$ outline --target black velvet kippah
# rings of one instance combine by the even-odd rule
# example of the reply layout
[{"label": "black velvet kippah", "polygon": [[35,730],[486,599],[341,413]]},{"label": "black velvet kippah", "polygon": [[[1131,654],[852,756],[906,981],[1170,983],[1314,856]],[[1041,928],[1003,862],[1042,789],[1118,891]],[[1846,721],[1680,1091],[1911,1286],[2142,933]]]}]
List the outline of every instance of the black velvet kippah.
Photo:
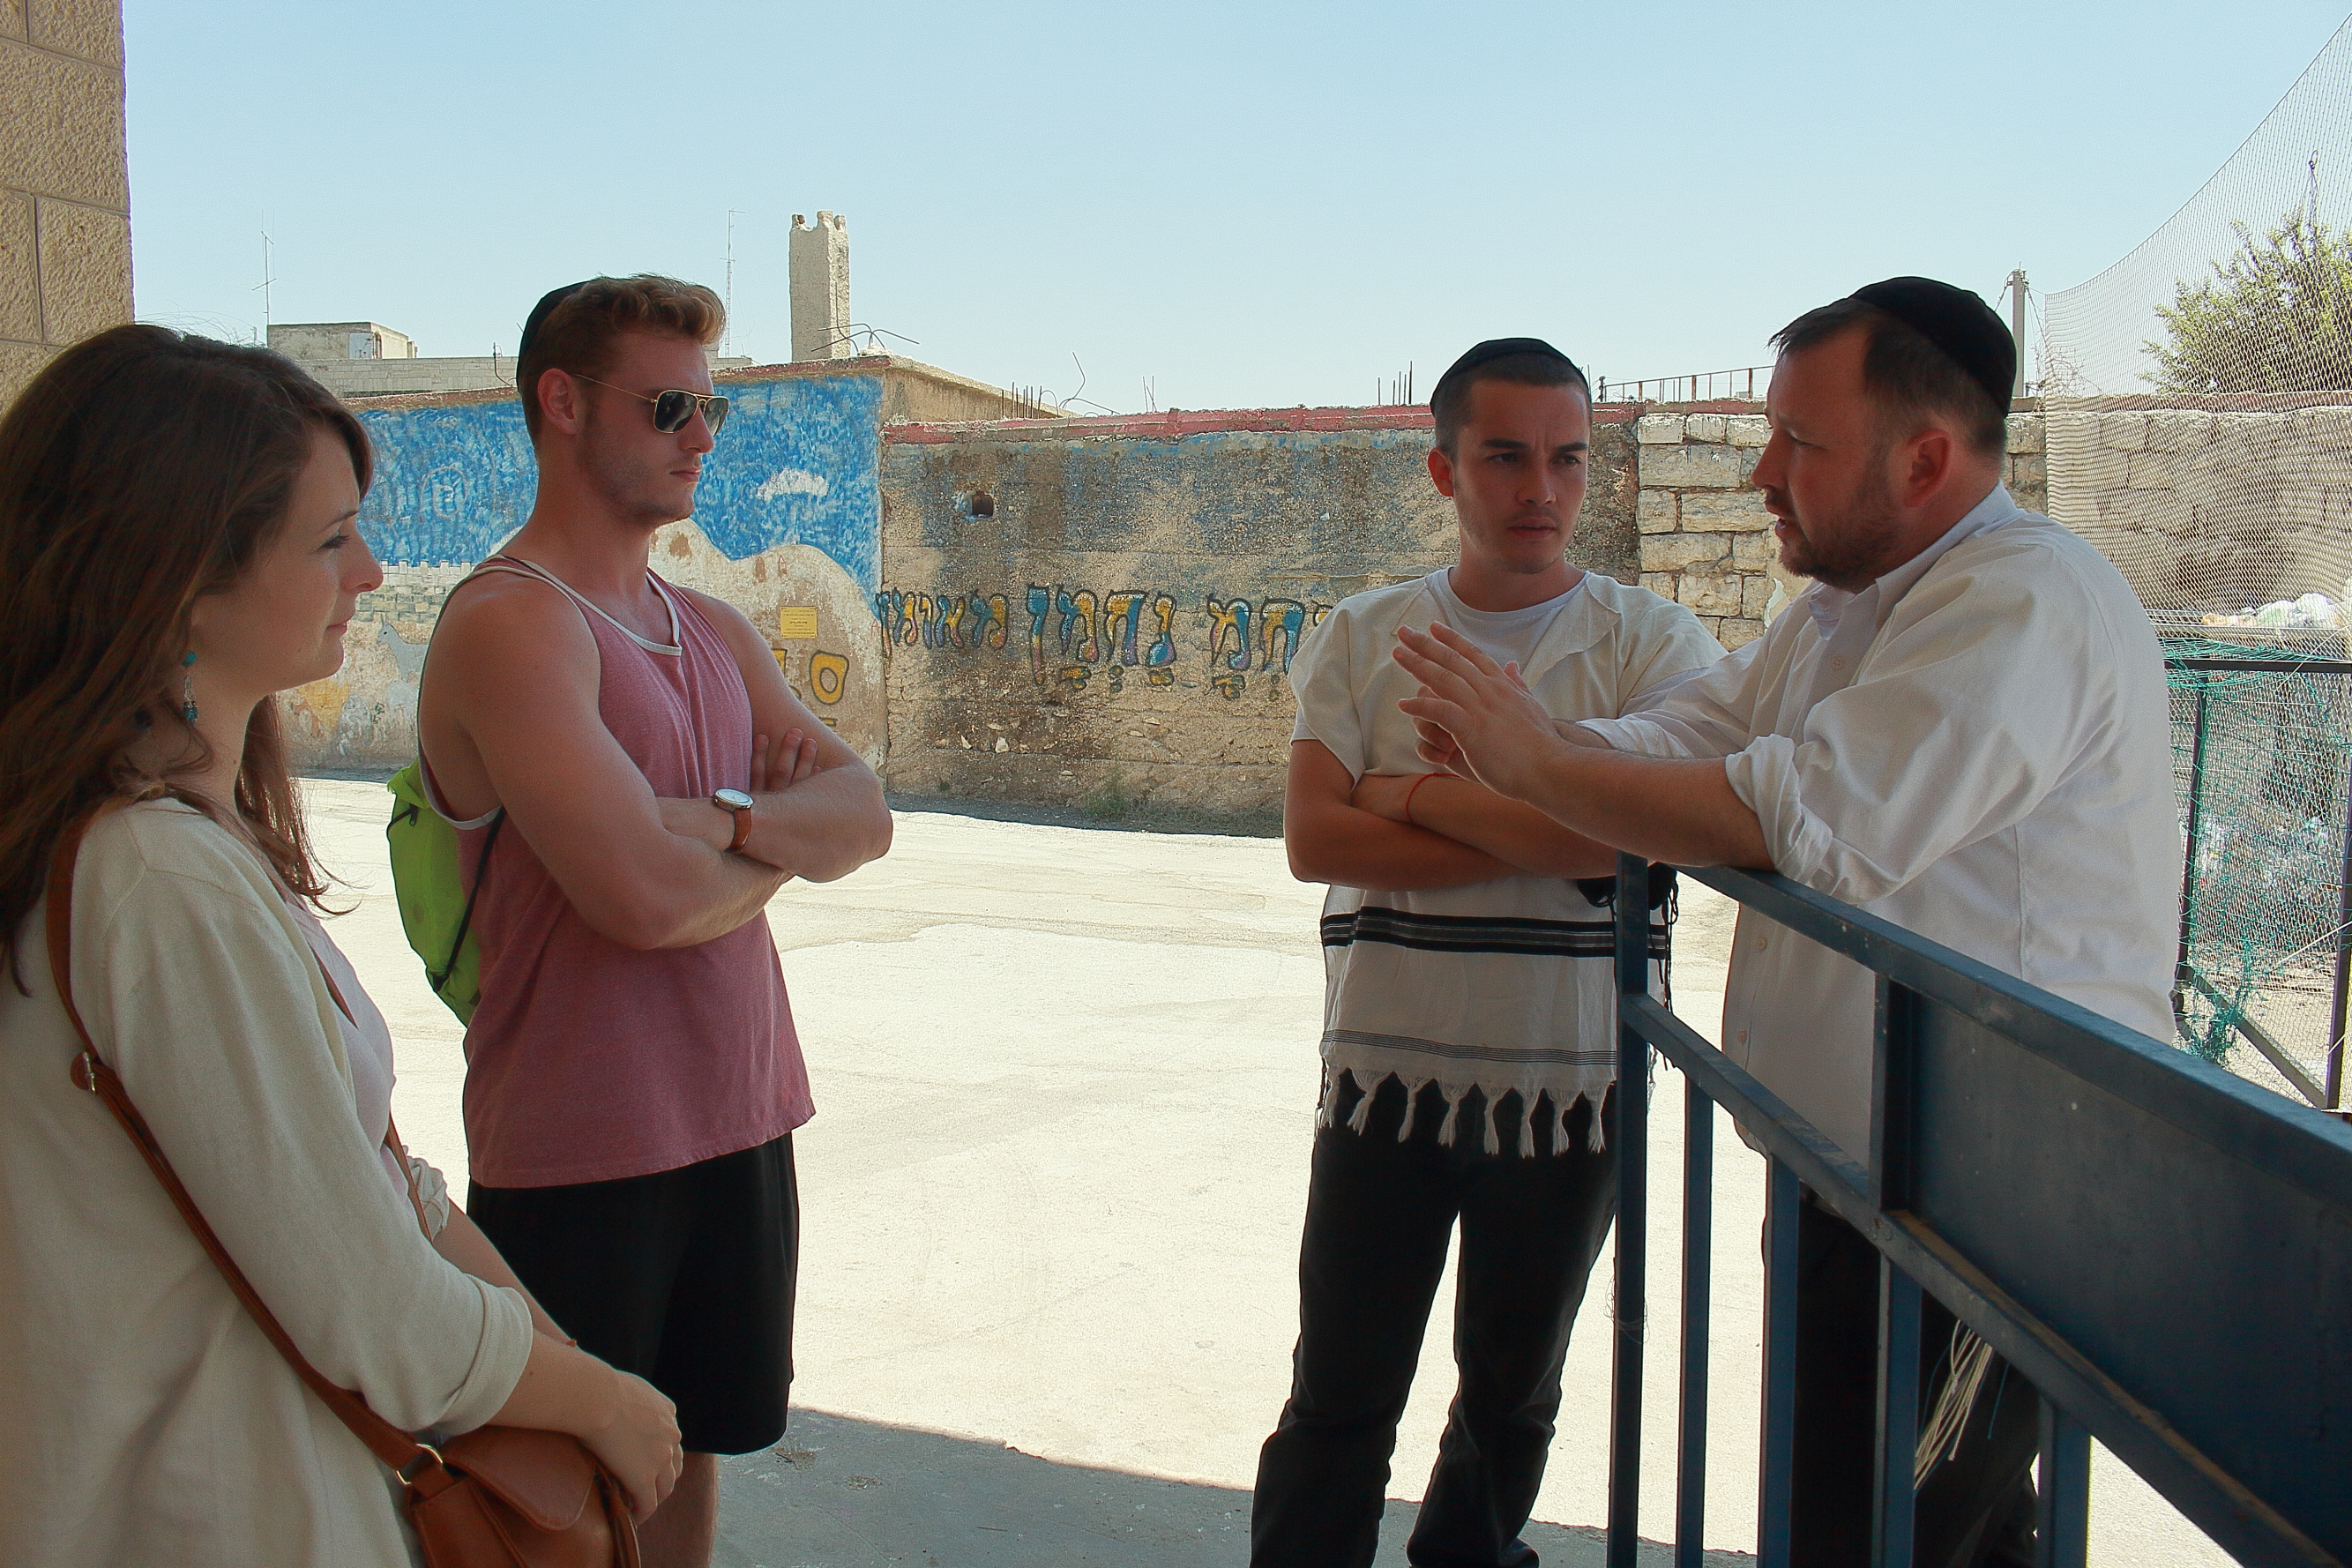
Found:
[{"label": "black velvet kippah", "polygon": [[1858,289],[1851,297],[1886,311],[1929,340],[1990,394],[2004,416],[2011,411],[2018,350],[2009,328],[1977,293],[1920,277],[1897,277]]},{"label": "black velvet kippah", "polygon": [[1462,354],[1441,376],[1433,390],[1430,400],[1433,409],[1437,399],[1455,378],[1481,365],[1504,357],[1528,354],[1551,358],[1580,376],[1574,362],[1545,340],[1530,337],[1514,337],[1481,342]]},{"label": "black velvet kippah", "polygon": [[518,362],[530,352],[532,342],[545,320],[556,306],[594,279],[584,279],[550,291],[536,303],[524,323],[516,355]]}]

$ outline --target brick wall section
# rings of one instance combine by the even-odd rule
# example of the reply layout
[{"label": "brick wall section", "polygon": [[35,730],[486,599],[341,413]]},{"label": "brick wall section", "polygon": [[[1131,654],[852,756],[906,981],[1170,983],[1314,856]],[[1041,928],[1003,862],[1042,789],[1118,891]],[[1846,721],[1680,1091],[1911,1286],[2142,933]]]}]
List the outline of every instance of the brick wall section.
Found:
[{"label": "brick wall section", "polygon": [[0,405],[5,405],[58,350],[131,317],[131,279],[121,29],[119,0],[0,0]]},{"label": "brick wall section", "polygon": [[[1727,647],[1736,648],[1759,637],[1775,605],[1776,585],[1786,598],[1802,586],[1777,565],[1778,545],[1763,500],[1750,480],[1770,432],[1768,421],[1754,405],[1743,403],[1640,412],[1633,421],[1639,456],[1635,518],[1639,537],[1640,584],[1690,608]],[[2021,506],[2047,510],[2042,416],[2024,412],[2011,417],[2004,476]]]}]

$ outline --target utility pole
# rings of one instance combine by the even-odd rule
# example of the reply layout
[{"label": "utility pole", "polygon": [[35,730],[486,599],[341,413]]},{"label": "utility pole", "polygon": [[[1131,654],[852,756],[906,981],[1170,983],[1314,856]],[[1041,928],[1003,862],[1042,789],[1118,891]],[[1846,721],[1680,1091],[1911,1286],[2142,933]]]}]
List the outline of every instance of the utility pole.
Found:
[{"label": "utility pole", "polygon": [[739,209],[728,209],[725,294],[726,325],[721,354],[731,355],[731,336],[734,319],[732,301],[732,280],[734,267],[733,234],[734,221],[739,213]]},{"label": "utility pole", "polygon": [[2006,282],[2011,292],[2012,337],[2015,349],[2015,367],[2012,396],[2024,396],[2026,385],[2025,367],[2026,362],[2025,316],[2028,282],[2024,268],[2013,269]]}]

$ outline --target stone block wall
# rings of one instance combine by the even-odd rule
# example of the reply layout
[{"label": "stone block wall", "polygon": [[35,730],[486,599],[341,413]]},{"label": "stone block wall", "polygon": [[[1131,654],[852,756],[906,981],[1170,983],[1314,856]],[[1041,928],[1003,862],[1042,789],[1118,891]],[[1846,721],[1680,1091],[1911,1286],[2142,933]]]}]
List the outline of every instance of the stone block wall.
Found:
[{"label": "stone block wall", "polygon": [[2343,601],[2352,572],[2352,406],[2264,407],[2247,398],[2200,408],[2151,407],[2146,398],[2053,408],[2049,434],[2054,515],[2103,550],[2152,609],[2226,614],[2315,591]]},{"label": "stone block wall", "polygon": [[119,0],[0,0],[0,407],[60,349],[131,317],[131,272],[121,23]]},{"label": "stone block wall", "polygon": [[[1645,405],[1635,414],[1640,584],[1690,608],[1728,648],[1755,640],[1780,603],[1801,590],[1802,583],[1780,568],[1772,520],[1750,480],[1770,434],[1769,423],[1754,404],[1732,403],[1665,408]],[[2004,478],[2022,506],[2046,510],[2042,416],[2030,411],[2011,416]]]}]

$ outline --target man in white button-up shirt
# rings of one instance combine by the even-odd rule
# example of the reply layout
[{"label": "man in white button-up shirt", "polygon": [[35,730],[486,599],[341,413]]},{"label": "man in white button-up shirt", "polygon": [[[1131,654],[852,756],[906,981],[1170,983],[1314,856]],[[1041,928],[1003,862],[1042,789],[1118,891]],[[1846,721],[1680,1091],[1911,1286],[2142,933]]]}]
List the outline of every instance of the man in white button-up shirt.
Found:
[{"label": "man in white button-up shirt", "polygon": [[[2058,523],[2020,509],[1999,481],[2014,353],[1998,319],[1971,293],[1905,278],[1809,313],[1784,330],[1768,404],[1774,432],[1757,469],[1786,568],[1817,580],[1763,635],[1638,717],[1556,727],[1488,659],[1441,629],[1402,633],[1399,658],[1424,689],[1408,702],[1429,755],[1600,840],[1666,862],[1771,868],[2162,1039],[2172,1032],[2168,1001],[2181,868],[2163,658],[2146,615],[2113,565]],[[1863,1562],[1868,1550],[1876,1266],[1869,1243],[1823,1209],[1802,1209],[1795,1561],[1810,1565]],[[1729,969],[1724,1048],[1856,1160],[1868,1158],[1874,995],[1869,971],[1744,910]],[[1958,1459],[1932,1474],[1920,1491],[1918,1563],[2006,1563],[2031,1535],[2032,1398],[2000,1398],[1996,1361]],[[1931,1302],[1927,1344],[1942,1353],[1951,1320]]]}]

